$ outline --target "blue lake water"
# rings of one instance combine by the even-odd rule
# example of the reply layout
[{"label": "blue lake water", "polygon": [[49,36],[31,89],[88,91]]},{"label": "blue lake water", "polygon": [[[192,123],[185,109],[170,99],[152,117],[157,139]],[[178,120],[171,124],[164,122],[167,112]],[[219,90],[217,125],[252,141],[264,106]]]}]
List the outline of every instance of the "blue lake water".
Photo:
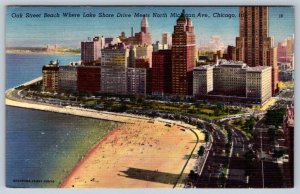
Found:
[{"label": "blue lake water", "polygon": [[[6,106],[6,185],[9,187],[57,187],[59,184],[75,166],[84,154],[98,141],[113,128],[119,125],[118,123],[80,117],[55,113]],[[41,75],[41,67],[51,60],[58,60],[66,64],[71,61],[78,61],[80,56],[62,55],[9,55],[7,57],[6,89],[12,87],[33,79]]]},{"label": "blue lake water", "polygon": [[80,55],[55,55],[33,54],[6,54],[6,89],[19,85],[25,82],[29,81],[42,75],[42,66],[49,63],[52,59],[54,61],[58,60],[60,64],[65,65],[70,63],[68,62],[76,62],[80,60]]}]

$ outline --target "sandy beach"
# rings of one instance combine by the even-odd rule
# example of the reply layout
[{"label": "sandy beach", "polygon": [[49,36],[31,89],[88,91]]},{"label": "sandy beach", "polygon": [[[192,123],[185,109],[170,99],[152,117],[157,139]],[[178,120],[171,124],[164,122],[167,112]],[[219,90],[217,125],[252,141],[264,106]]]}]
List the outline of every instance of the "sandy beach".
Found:
[{"label": "sandy beach", "polygon": [[88,188],[94,187],[101,188],[172,188],[177,180],[184,166],[196,143],[196,136],[189,130],[183,130],[182,127],[175,125],[168,127],[164,123],[157,121],[150,123],[144,121],[137,123],[123,125],[115,129],[96,145],[92,148],[86,156],[65,180],[61,187]]},{"label": "sandy beach", "polygon": [[[60,187],[91,188],[173,188],[174,184],[179,180],[178,186],[183,177],[187,176],[187,173],[192,169],[195,159],[188,160],[193,150],[195,153],[201,144],[197,142],[197,135],[202,143],[205,136],[198,130],[191,131],[189,128],[195,128],[190,125],[175,121],[170,121],[162,119],[152,119],[145,117],[119,113],[102,112],[74,107],[59,107],[48,105],[33,103],[14,101],[6,98],[6,105],[60,113],[125,123],[124,124],[108,133],[105,137],[93,146],[85,156],[77,165],[60,186]],[[166,125],[167,122],[173,123],[170,126]],[[179,176],[184,168],[183,176]],[[197,148],[194,149],[197,143]]]}]

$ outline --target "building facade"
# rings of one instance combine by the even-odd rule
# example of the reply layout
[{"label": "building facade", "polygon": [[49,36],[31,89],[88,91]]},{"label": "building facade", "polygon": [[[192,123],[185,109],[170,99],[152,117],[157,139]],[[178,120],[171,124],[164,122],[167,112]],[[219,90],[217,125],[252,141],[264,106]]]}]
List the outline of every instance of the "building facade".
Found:
[{"label": "building facade", "polygon": [[287,81],[294,81],[294,71],[293,69],[289,69],[287,70],[279,71],[279,80],[282,81],[286,82]]},{"label": "building facade", "polygon": [[140,59],[135,59],[135,67],[138,68],[150,68],[150,62],[148,58],[138,58]]},{"label": "building facade", "polygon": [[110,45],[110,46],[105,48],[101,50],[101,66],[104,67],[124,67],[124,68],[128,66],[129,50],[129,49],[125,47],[125,45],[121,43],[114,45]]},{"label": "building facade", "polygon": [[221,95],[234,96],[245,96],[246,92],[246,64],[245,64],[241,62],[233,62],[223,61],[215,67],[214,66],[213,73],[213,77],[214,93]]},{"label": "building facade", "polygon": [[268,66],[248,67],[246,64],[239,61],[238,62],[222,60],[215,65],[209,65],[201,66],[194,68],[193,85],[193,95],[198,98],[203,99],[211,99],[221,101],[234,102],[238,102],[254,104],[263,104],[271,98],[272,94],[271,86],[272,80],[272,68]]},{"label": "building facade", "polygon": [[101,71],[100,66],[78,66],[77,69],[77,88],[79,92],[91,92],[89,93],[100,92],[101,90]]},{"label": "building facade", "polygon": [[271,47],[271,39],[268,35],[269,24],[268,21],[268,7],[264,6],[240,6],[240,28],[239,32],[240,36],[236,40],[236,44],[238,52],[242,52],[236,60],[244,61],[248,66],[257,66],[266,65],[266,54],[267,50]]},{"label": "building facade", "polygon": [[128,67],[135,67],[136,55],[136,50],[135,46],[131,45],[129,50],[128,63]]},{"label": "building facade", "polygon": [[246,97],[251,100],[253,104],[257,103],[262,104],[268,100],[272,95],[272,91],[270,87],[270,85],[272,82],[272,68],[267,66],[260,66],[258,67],[251,67],[247,68],[246,77]]},{"label": "building facade", "polygon": [[196,65],[195,54],[195,39],[194,28],[192,22],[190,18],[186,17],[184,9],[180,16],[177,20],[177,24],[174,27],[174,31],[172,35],[172,94],[174,95],[183,96],[188,95],[192,95],[192,91],[193,89],[192,85],[193,79],[193,69]]},{"label": "building facade", "polygon": [[127,94],[127,68],[117,67],[101,67],[101,91],[102,93],[119,94]]},{"label": "building facade", "polygon": [[137,95],[146,95],[146,88],[147,76],[147,72],[146,68],[127,68],[127,92],[128,94]]},{"label": "building facade", "polygon": [[162,44],[158,41],[155,42],[157,43],[152,44],[153,48],[153,52],[161,50],[170,49],[167,44]]},{"label": "building facade", "polygon": [[277,58],[278,62],[288,62],[289,60],[287,49],[287,47],[286,42],[279,42],[277,48]]},{"label": "building facade", "polygon": [[102,37],[94,37],[92,40],[92,41],[81,42],[81,60],[83,64],[88,65],[94,65],[98,63],[99,65],[99,61],[101,56],[101,49],[104,48],[104,38]]},{"label": "building facade", "polygon": [[209,92],[213,91],[213,67],[208,65],[203,66],[195,67],[193,73],[193,95],[196,96],[204,96],[209,94]]},{"label": "building facade", "polygon": [[119,45],[115,45],[102,49],[101,70],[101,92],[103,93],[126,94],[127,92],[127,72],[129,53],[129,49],[126,48],[124,44],[117,44]]},{"label": "building facade", "polygon": [[144,16],[141,22],[141,28],[140,32],[136,33],[133,37],[133,27],[131,30],[131,36],[129,37],[125,37],[125,34],[121,35],[121,40],[127,45],[151,45],[152,43],[152,36],[149,30],[149,26],[148,22],[147,17]]},{"label": "building facade", "polygon": [[160,51],[153,52],[152,65],[152,78],[151,83],[152,81],[152,94],[156,95],[160,95],[171,94],[172,92],[172,50],[158,50]]},{"label": "building facade", "polygon": [[170,33],[164,32],[162,35],[162,43],[163,45],[167,45],[167,49],[171,49],[172,45],[172,37]]},{"label": "building facade", "polygon": [[138,45],[135,47],[136,51],[136,59],[148,59],[150,67],[152,67],[152,58],[153,46],[151,45]]},{"label": "building facade", "polygon": [[231,59],[235,56],[236,60],[245,62],[248,66],[252,67],[261,66],[270,66],[273,68],[272,73],[272,95],[275,95],[278,89],[278,75],[277,56],[277,52],[276,47],[273,47],[273,39],[269,35],[269,11],[267,6],[240,6],[240,20],[239,37],[236,38],[236,54],[232,53]]},{"label": "building facade", "polygon": [[77,91],[77,66],[73,65],[70,65],[66,66],[60,66],[59,69],[59,90],[64,91]]},{"label": "building facade", "polygon": [[54,92],[58,90],[59,76],[59,66],[58,62],[50,61],[50,63],[46,65],[44,65],[42,69],[43,79],[43,84],[42,88],[44,92],[45,91]]}]

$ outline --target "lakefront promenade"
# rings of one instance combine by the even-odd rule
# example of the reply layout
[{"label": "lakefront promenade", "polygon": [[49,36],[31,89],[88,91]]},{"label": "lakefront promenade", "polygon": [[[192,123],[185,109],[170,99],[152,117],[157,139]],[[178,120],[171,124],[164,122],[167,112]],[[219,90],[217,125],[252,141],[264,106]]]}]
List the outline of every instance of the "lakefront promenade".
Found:
[{"label": "lakefront promenade", "polygon": [[179,121],[174,121],[157,118],[153,119],[144,116],[140,116],[123,113],[114,113],[71,106],[58,106],[42,103],[25,101],[9,98],[10,94],[15,89],[11,89],[6,92],[6,105],[11,106],[72,115],[111,121],[119,122],[124,124],[109,132],[106,136],[94,145],[59,186],[62,187],[86,188],[84,187],[107,188],[147,188],[182,187],[182,182],[189,172],[193,167],[195,160],[191,155],[195,155],[198,149],[204,141],[204,135],[193,126]]}]

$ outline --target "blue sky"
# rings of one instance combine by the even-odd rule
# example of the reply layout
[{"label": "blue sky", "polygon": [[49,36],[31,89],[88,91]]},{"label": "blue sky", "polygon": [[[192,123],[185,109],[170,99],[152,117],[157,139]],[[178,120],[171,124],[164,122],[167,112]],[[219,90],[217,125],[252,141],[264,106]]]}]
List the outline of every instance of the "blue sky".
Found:
[{"label": "blue sky", "polygon": [[[210,17],[206,18],[199,17],[191,18],[195,27],[195,33],[198,47],[209,42],[211,36],[220,36],[225,45],[235,45],[235,37],[239,36],[239,18],[221,18],[213,17],[213,13],[234,14],[238,17],[239,11],[239,7],[154,7],[150,6],[146,7],[94,7],[90,6],[72,7],[20,7],[16,6],[7,8],[6,17],[6,46],[44,46],[47,44],[58,44],[63,46],[79,48],[80,42],[96,35],[107,37],[114,37],[119,35],[122,30],[129,36],[133,26],[135,32],[140,31],[140,23],[142,18],[138,17],[124,18],[116,17],[110,18],[100,17],[90,18],[82,17],[83,12],[87,13],[92,12],[98,16],[98,13],[128,13],[132,14],[137,13],[146,14],[150,14],[148,20],[154,43],[156,40],[161,41],[161,34],[164,32],[172,33],[177,18],[169,16],[172,13],[179,13],[184,9],[189,14],[207,13]],[[283,40],[288,36],[294,34],[294,7],[269,7],[269,35],[274,37],[275,43]],[[33,14],[56,13],[60,14],[60,18],[23,18],[12,18],[13,13],[17,14],[22,13],[24,14],[29,13]],[[81,14],[81,18],[66,18],[61,15],[65,12],[77,13]],[[164,18],[153,17],[152,13],[166,13],[168,17]],[[282,18],[278,18],[280,14],[284,14]]]}]

